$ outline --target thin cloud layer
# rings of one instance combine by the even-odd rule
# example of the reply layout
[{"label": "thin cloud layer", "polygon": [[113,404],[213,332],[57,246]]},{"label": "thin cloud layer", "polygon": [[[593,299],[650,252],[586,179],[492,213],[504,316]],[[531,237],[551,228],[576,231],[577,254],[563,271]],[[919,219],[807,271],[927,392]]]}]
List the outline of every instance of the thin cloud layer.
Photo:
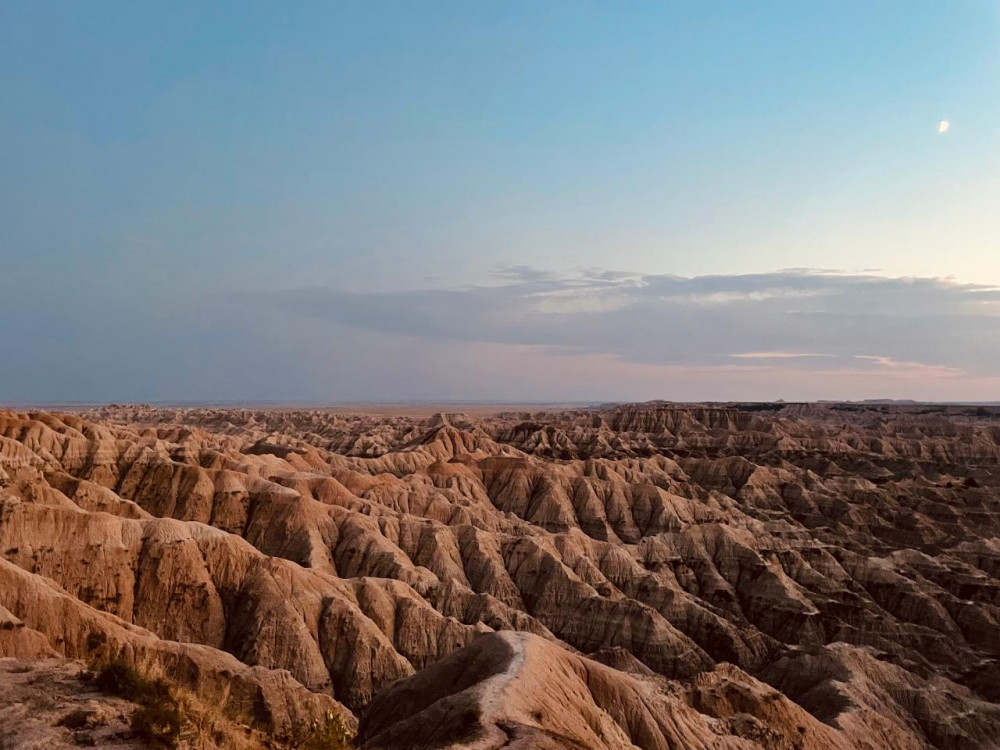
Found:
[{"label": "thin cloud layer", "polygon": [[492,285],[399,292],[355,292],[317,288],[291,290],[270,294],[270,304],[285,313],[329,321],[359,329],[453,343],[530,346],[562,355],[608,356],[626,362],[657,366],[713,367],[772,364],[804,371],[897,372],[918,370],[930,377],[995,377],[1000,371],[1000,288],[929,278],[898,278],[797,269],[765,274],[684,277],[587,270],[573,275],[560,275],[521,266],[503,269]]},{"label": "thin cloud layer", "polygon": [[[31,402],[74,400],[226,400],[345,401],[356,400],[683,400],[867,398],[884,397],[935,400],[1000,400],[1000,289],[939,279],[892,279],[875,275],[795,270],[766,274],[688,278],[590,269],[567,275],[523,267],[505,268],[486,285],[393,292],[364,292],[315,287],[272,291],[222,289],[205,283],[196,273],[148,275],[140,285],[124,284],[118,270],[60,282],[14,273],[9,293],[0,297],[0,312],[15,324],[0,329],[0,346],[13,355],[0,361],[1,400]],[[38,288],[49,289],[39,305]]]},{"label": "thin cloud layer", "polygon": [[731,354],[730,357],[736,359],[762,359],[766,360],[773,359],[794,359],[812,357],[832,357],[833,355],[828,354],[801,352],[745,352],[737,354]]}]

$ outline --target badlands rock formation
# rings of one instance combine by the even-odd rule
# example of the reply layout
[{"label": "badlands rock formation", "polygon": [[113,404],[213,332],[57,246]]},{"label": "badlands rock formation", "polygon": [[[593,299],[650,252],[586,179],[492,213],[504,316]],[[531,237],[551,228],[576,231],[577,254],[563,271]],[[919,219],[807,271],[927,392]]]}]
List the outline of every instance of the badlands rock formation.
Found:
[{"label": "badlands rock formation", "polygon": [[552,412],[504,412],[479,416],[349,415],[330,410],[173,409],[119,405],[72,414],[0,412],[0,658],[95,662],[121,657],[161,674],[280,742],[333,714],[357,729],[364,748],[1000,748],[1000,409],[885,405],[677,405],[657,403]]}]

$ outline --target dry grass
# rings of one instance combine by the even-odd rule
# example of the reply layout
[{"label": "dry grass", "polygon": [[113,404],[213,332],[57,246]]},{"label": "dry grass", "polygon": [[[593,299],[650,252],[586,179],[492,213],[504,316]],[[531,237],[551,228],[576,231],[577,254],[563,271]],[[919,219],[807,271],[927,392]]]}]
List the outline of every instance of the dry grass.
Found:
[{"label": "dry grass", "polygon": [[303,737],[289,747],[297,750],[349,750],[354,747],[354,732],[344,723],[340,717],[332,713],[327,713],[324,724],[315,726],[305,733]]},{"label": "dry grass", "polygon": [[169,682],[161,676],[119,659],[92,666],[92,678],[95,686],[105,692],[134,702],[138,706],[131,719],[132,730],[151,745],[166,748],[182,747],[188,750],[348,750],[353,747],[354,734],[338,715],[328,714],[324,723],[303,729],[293,740],[280,741],[225,714],[217,705],[204,702],[194,693]]},{"label": "dry grass", "polygon": [[94,685],[105,693],[129,700],[139,705],[131,716],[131,727],[137,736],[154,746],[174,748],[178,745],[182,723],[179,703],[171,687],[165,680],[142,674],[131,664],[122,660],[113,660],[97,667],[93,679]]}]

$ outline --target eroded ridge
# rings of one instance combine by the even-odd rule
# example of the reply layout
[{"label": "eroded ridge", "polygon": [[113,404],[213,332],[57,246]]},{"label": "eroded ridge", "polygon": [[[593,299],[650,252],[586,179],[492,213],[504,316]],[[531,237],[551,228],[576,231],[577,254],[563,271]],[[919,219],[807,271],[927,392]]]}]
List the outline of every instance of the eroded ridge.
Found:
[{"label": "eroded ridge", "polygon": [[75,414],[0,412],[0,657],[93,659],[123,656],[167,671],[188,688],[282,737],[333,712],[359,728],[364,747],[923,748],[993,747],[1000,732],[1000,409],[926,406],[798,405],[680,405],[654,403],[549,412],[510,411],[487,415],[352,415],[326,410],[106,407]]}]

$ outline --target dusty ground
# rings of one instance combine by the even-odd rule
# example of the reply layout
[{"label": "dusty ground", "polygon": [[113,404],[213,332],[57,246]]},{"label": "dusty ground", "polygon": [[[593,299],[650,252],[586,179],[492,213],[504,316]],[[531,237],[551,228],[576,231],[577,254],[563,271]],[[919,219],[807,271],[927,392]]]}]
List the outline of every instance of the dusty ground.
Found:
[{"label": "dusty ground", "polygon": [[81,663],[59,659],[25,660],[14,658],[0,658],[0,747],[4,750],[59,750],[84,747],[116,748],[121,750],[143,748],[143,744],[130,738],[129,718],[136,707],[132,703],[105,695],[95,690],[83,676],[85,669]]}]

